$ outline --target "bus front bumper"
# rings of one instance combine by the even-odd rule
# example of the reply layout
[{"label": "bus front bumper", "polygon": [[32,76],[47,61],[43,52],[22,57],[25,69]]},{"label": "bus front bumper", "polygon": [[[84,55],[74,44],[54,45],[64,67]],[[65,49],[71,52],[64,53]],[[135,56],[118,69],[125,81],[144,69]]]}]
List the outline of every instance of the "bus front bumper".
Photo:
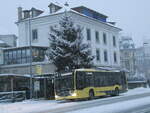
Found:
[{"label": "bus front bumper", "polygon": [[69,99],[67,100],[72,99],[77,99],[77,93],[74,93],[68,96],[62,96],[64,97],[56,95],[55,96],[55,100],[65,100]]}]

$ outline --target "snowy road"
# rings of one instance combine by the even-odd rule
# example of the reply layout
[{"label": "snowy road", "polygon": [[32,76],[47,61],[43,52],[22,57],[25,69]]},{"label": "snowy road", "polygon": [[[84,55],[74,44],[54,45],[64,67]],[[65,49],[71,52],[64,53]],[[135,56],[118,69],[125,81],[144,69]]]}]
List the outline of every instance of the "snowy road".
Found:
[{"label": "snowy road", "polygon": [[[126,101],[129,101],[129,103],[128,105],[132,108],[128,109],[127,108],[125,109],[123,109],[119,111],[111,112],[109,113],[117,113],[115,112],[122,113],[129,113],[133,111],[133,108],[135,112],[136,107],[140,107],[138,105],[141,105],[138,103],[139,104],[135,106],[135,105],[131,107],[131,103],[132,105],[134,100],[135,100],[139,102],[143,101],[143,98],[147,100],[148,98],[149,102],[148,104],[150,108],[150,93],[143,93],[145,94],[141,94],[126,96],[121,96],[108,98],[102,99],[98,99],[90,101],[80,102],[76,105],[72,105],[64,107],[60,107],[58,110],[58,108],[49,110],[48,111],[44,111],[44,113],[67,113],[65,112],[74,113],[84,113],[84,111],[86,111],[85,113],[90,113],[94,110],[90,108],[99,106],[103,107],[107,105],[109,105],[106,107],[110,108],[112,106],[116,106],[115,103],[120,103],[118,104],[123,103],[123,106],[120,107],[126,107],[124,106]],[[95,113],[106,113],[106,111],[109,112],[107,110],[110,110],[108,109],[105,111],[102,112],[101,108],[100,111],[94,112]],[[86,108],[89,108],[92,110],[87,110],[90,112],[87,112]],[[37,112],[39,113],[43,113],[43,111],[41,112]],[[86,109],[84,110],[82,112],[82,109]],[[99,108],[94,108],[97,109]],[[142,104],[143,106],[143,103]],[[127,112],[126,110],[127,109]]]},{"label": "snowy road", "polygon": [[117,113],[150,113],[150,104],[146,105],[144,105],[132,108],[133,109],[124,110]]},{"label": "snowy road", "polygon": [[37,100],[39,101],[33,100],[27,100],[22,102],[10,103],[0,103],[0,113],[67,113],[65,112],[72,113],[115,113],[150,113],[150,88],[139,88],[131,90],[130,90],[126,93],[120,95],[120,96],[104,98],[97,99],[89,101],[85,101],[67,102],[58,102],[54,100]]},{"label": "snowy road", "polygon": [[80,110],[72,111],[74,112],[68,112],[71,113],[93,113],[91,112],[96,113],[150,113],[150,97],[145,97],[143,98],[137,99],[121,102],[119,102],[111,104],[106,105],[98,106],[91,108],[84,109]]}]

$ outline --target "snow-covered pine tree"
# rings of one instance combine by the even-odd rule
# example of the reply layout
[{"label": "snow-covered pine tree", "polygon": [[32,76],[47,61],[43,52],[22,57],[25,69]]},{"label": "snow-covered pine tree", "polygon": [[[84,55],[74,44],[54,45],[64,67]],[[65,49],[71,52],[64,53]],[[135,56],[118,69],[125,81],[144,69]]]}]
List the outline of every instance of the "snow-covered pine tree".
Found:
[{"label": "snow-covered pine tree", "polygon": [[59,23],[59,28],[56,28],[52,27],[51,29],[49,41],[50,39],[50,42],[49,57],[53,62],[57,68],[57,71],[71,70],[73,69],[82,68],[87,68],[92,66],[92,61],[94,58],[91,54],[88,44],[84,44],[83,41],[82,28],[80,27],[75,27],[74,23],[70,17],[66,15],[64,16],[63,16]]}]

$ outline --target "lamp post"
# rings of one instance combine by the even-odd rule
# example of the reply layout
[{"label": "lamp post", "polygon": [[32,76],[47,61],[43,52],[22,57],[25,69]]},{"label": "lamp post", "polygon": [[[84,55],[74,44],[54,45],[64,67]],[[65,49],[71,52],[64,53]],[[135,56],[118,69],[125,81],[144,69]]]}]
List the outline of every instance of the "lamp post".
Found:
[{"label": "lamp post", "polygon": [[29,66],[30,70],[29,74],[30,72],[30,99],[34,98],[33,97],[33,80],[32,67],[32,41],[31,37],[32,39],[31,34],[31,15],[29,15],[29,42],[30,56],[30,65]]}]

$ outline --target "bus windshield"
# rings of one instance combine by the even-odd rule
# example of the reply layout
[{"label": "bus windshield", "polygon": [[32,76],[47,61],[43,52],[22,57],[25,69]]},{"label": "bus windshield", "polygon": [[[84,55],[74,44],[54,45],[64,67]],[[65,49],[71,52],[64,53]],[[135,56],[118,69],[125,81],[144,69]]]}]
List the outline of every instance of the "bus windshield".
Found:
[{"label": "bus windshield", "polygon": [[62,73],[62,75],[55,78],[55,90],[58,91],[62,91],[69,90],[73,89],[73,74],[71,73],[67,75],[63,75]]}]

